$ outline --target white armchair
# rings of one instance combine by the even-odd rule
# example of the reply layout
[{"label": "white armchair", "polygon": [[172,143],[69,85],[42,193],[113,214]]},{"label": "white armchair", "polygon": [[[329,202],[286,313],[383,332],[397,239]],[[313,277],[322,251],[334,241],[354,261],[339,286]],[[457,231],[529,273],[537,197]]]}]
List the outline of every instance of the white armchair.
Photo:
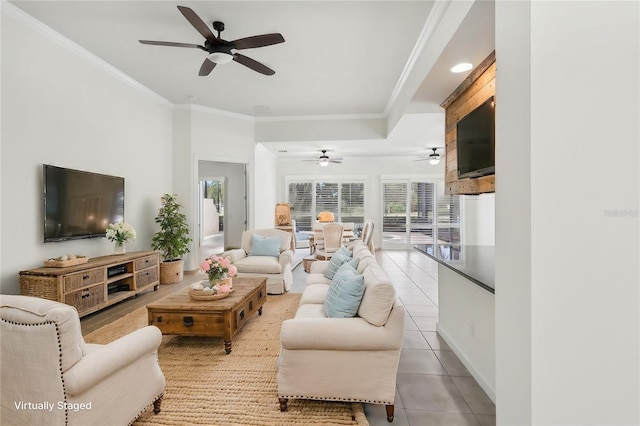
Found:
[{"label": "white armchair", "polygon": [[151,326],[139,329],[107,345],[87,344],[82,337],[78,313],[74,307],[45,299],[24,296],[0,295],[0,305],[2,342],[1,347],[1,424],[14,425],[22,424],[109,425],[124,425],[132,423],[138,416],[153,405],[154,411],[158,414],[165,387],[165,378],[158,364],[157,352],[162,336],[157,327]]},{"label": "white armchair", "polygon": [[[228,258],[238,271],[238,276],[258,276],[267,278],[267,294],[282,294],[289,290],[293,279],[292,270],[292,265],[293,253],[290,248],[292,239],[292,233],[276,229],[261,229],[259,230],[253,230],[243,231],[242,236],[242,244],[240,249],[233,249],[225,251],[222,256]],[[252,254],[252,243],[254,234],[263,237],[276,237],[280,238],[279,245],[271,255],[260,255]]]}]

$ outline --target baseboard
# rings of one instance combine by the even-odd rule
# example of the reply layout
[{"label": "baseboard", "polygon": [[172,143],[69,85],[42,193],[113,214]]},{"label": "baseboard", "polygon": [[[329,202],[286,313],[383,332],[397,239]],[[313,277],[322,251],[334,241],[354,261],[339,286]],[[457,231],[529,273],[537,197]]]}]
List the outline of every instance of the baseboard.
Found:
[{"label": "baseboard", "polygon": [[496,395],[495,390],[473,364],[464,354],[449,335],[440,328],[439,323],[436,328],[439,335],[448,345],[467,369],[487,395],[493,402],[495,405],[496,399]]}]

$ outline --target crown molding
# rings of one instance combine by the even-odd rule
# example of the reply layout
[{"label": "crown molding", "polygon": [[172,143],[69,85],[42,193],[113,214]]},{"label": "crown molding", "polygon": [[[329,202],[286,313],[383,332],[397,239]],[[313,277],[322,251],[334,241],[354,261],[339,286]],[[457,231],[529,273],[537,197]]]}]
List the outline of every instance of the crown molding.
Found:
[{"label": "crown molding", "polygon": [[205,106],[200,105],[196,104],[174,104],[172,108],[176,111],[197,111],[229,118],[238,119],[252,122],[256,122],[255,117],[243,114],[228,111]]},{"label": "crown molding", "polygon": [[385,119],[387,118],[385,114],[336,114],[334,115],[319,115],[297,116],[283,116],[261,117],[255,117],[256,122],[275,122],[298,121],[317,121],[340,120],[370,120]]},{"label": "crown molding", "polygon": [[383,116],[388,117],[393,107],[397,102],[402,90],[410,76],[413,69],[426,45],[430,41],[439,25],[449,6],[451,0],[437,0],[434,4],[424,25],[414,47],[385,107]]},{"label": "crown molding", "polygon": [[61,34],[16,6],[5,0],[0,1],[0,13],[10,17],[16,21],[32,30],[76,55],[83,58],[96,67],[126,84],[152,100],[162,105],[172,108],[174,104],[115,67]]}]

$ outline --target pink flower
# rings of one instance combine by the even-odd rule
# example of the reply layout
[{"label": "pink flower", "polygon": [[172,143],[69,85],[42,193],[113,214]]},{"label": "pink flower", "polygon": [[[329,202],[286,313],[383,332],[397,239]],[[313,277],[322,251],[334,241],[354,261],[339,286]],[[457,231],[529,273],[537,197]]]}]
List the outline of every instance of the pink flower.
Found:
[{"label": "pink flower", "polygon": [[210,267],[210,266],[206,259],[205,262],[204,260],[200,265],[200,269],[204,271],[205,272],[209,271]]},{"label": "pink flower", "polygon": [[224,284],[219,287],[219,292],[224,293],[228,293],[230,290],[229,286],[226,284]]},{"label": "pink flower", "polygon": [[230,277],[233,277],[237,275],[237,267],[233,265],[229,265],[228,269],[228,273]]}]

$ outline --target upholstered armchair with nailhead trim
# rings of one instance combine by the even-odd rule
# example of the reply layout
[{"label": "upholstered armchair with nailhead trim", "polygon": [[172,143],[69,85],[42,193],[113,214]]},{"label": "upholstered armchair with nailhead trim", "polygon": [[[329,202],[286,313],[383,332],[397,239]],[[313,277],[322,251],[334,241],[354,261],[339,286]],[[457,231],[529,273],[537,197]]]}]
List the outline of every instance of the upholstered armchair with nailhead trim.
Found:
[{"label": "upholstered armchair with nailhead trim", "polygon": [[106,345],[86,344],[82,336],[79,317],[75,308],[65,304],[35,297],[8,295],[0,295],[0,310],[1,410],[0,425],[130,425],[138,416],[151,407],[158,413],[165,386],[165,378],[158,364],[157,351],[162,337],[158,327],[150,326],[139,329]]}]

